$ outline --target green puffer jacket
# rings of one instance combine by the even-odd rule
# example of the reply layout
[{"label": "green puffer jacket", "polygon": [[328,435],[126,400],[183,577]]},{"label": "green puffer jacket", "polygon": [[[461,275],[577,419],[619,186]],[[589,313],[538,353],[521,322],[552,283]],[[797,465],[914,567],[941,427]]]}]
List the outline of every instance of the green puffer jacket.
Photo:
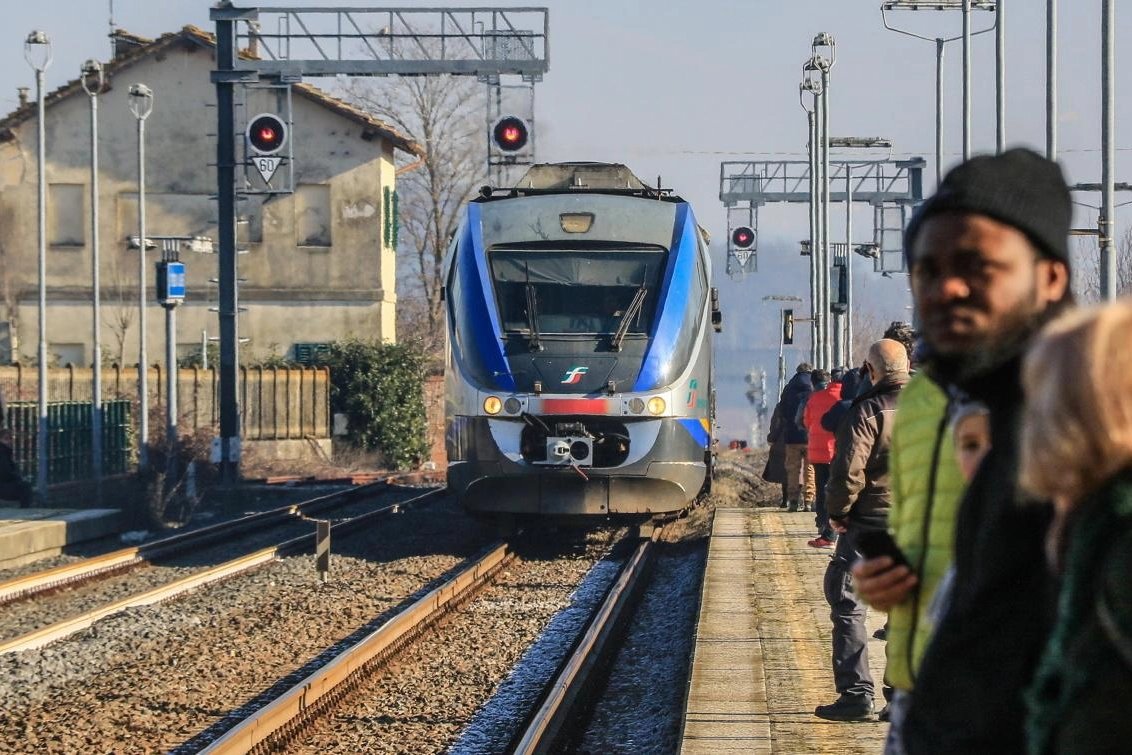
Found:
[{"label": "green puffer jacket", "polygon": [[892,507],[889,513],[889,527],[919,578],[919,584],[906,601],[892,608],[888,617],[885,681],[897,689],[913,689],[916,672],[933,630],[926,615],[934,592],[953,559],[953,544],[958,507],[965,488],[956,459],[947,417],[947,396],[937,384],[921,372],[914,375],[899,398],[890,453],[890,469],[892,488]]}]

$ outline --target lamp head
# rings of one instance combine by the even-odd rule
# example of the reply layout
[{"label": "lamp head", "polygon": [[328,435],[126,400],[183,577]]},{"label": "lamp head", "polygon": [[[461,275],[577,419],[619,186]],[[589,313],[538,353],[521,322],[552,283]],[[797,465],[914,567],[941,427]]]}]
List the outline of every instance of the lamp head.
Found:
[{"label": "lamp head", "polygon": [[835,41],[832,35],[826,32],[821,32],[815,36],[812,42],[812,52],[814,57],[819,61],[819,65],[823,71],[828,71],[834,64],[836,57],[836,48]]},{"label": "lamp head", "polygon": [[804,82],[808,83],[807,91],[815,95],[820,95],[823,93],[822,68],[823,59],[819,56],[815,55],[808,60],[803,66],[803,72]]},{"label": "lamp head", "polygon": [[24,47],[25,60],[38,72],[45,70],[51,62],[52,57],[50,39],[46,32],[39,30],[34,30],[26,36]]},{"label": "lamp head", "polygon": [[153,93],[149,87],[141,83],[135,83],[128,88],[128,95],[129,107],[137,119],[143,120],[149,115],[152,109]]},{"label": "lamp head", "polygon": [[88,59],[82,64],[81,71],[81,83],[84,90],[87,94],[93,96],[98,94],[102,91],[104,84],[104,73],[102,64],[98,61],[94,59]]}]

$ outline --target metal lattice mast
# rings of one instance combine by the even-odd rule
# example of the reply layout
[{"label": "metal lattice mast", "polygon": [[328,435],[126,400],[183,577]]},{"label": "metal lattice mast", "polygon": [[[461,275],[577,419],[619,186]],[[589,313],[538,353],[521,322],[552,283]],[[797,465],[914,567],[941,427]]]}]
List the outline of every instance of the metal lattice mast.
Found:
[{"label": "metal lattice mast", "polygon": [[[223,0],[209,12],[217,37],[217,68],[211,77],[217,92],[217,150],[220,349],[220,465],[222,481],[229,486],[238,479],[239,441],[236,228],[237,170],[235,86],[256,84],[263,78],[287,84],[318,76],[463,75],[481,78],[513,74],[535,82],[549,69],[549,14],[547,8],[329,8],[279,7],[241,8]],[[260,58],[238,57],[241,42],[249,48],[254,41]]]}]

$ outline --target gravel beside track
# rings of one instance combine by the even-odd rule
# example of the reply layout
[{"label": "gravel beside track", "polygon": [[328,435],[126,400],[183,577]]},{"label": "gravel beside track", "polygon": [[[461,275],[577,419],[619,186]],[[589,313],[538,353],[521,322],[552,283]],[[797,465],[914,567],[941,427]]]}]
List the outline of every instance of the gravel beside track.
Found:
[{"label": "gravel beside track", "polygon": [[570,728],[580,733],[568,747],[569,752],[596,753],[678,753],[685,703],[686,681],[690,671],[703,571],[707,556],[707,540],[662,546],[656,557],[650,581],[609,669],[604,689],[598,692],[588,719]]},{"label": "gravel beside track", "polygon": [[234,710],[253,702],[274,684],[350,634],[370,630],[409,597],[460,564],[492,539],[490,530],[469,519],[446,500],[384,519],[374,530],[334,542],[330,582],[320,584],[311,556],[288,558],[163,605],[134,609],[45,648],[0,656],[0,751],[46,753],[106,752],[141,753],[169,750],[199,734]]}]

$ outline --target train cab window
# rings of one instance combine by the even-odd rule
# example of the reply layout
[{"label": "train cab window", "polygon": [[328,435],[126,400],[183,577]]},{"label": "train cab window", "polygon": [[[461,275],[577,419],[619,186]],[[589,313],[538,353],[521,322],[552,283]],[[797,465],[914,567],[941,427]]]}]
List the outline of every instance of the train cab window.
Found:
[{"label": "train cab window", "polygon": [[496,295],[504,331],[530,333],[534,324],[542,335],[561,334],[586,335],[615,333],[624,327],[626,336],[650,333],[667,252],[651,249],[638,251],[492,251],[490,257]]}]

